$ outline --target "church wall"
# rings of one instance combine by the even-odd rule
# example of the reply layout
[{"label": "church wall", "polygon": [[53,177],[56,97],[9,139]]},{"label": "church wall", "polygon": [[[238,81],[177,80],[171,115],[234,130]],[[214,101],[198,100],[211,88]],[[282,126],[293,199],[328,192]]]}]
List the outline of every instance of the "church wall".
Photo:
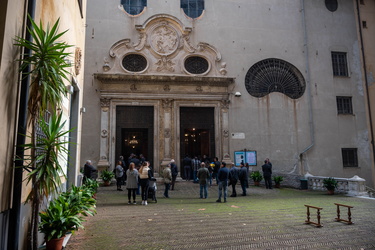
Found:
[{"label": "church wall", "polygon": [[[308,172],[314,175],[345,177],[360,176],[364,178],[370,174],[370,158],[369,137],[367,129],[359,48],[353,2],[349,1],[339,1],[339,9],[334,12],[328,11],[323,1],[302,1],[288,0],[280,2],[276,0],[258,1],[241,0],[237,1],[211,0],[205,1],[205,13],[199,18],[194,20],[187,18],[179,6],[179,1],[149,1],[146,10],[138,16],[132,18],[119,8],[120,1],[103,2],[96,0],[88,8],[88,14],[86,44],[87,48],[84,104],[87,108],[86,116],[91,118],[83,121],[84,125],[82,159],[91,158],[99,162],[100,126],[100,81],[93,78],[93,73],[103,73],[103,64],[109,59],[109,49],[117,41],[127,38],[138,44],[138,33],[134,26],[144,24],[147,19],[158,14],[167,14],[175,17],[186,27],[191,27],[190,42],[195,45],[202,41],[211,44],[220,52],[222,59],[226,64],[227,76],[235,78],[234,84],[228,86],[228,93],[241,92],[241,97],[229,96],[229,131],[230,159],[233,160],[234,151],[245,149],[256,150],[258,157],[257,166],[252,169],[259,169],[266,157],[270,158],[276,173],[302,175]],[[312,121],[310,117],[310,102],[308,86],[301,98],[292,99],[280,93],[274,92],[264,97],[258,98],[252,96],[246,91],[245,78],[248,70],[256,63],[267,58],[275,58],[283,60],[293,65],[300,71],[310,88]],[[331,51],[347,52],[349,77],[333,77],[331,57]],[[341,148],[358,148],[358,168],[343,168]],[[336,96],[352,96],[354,115],[337,115]],[[234,139],[232,133],[244,133],[245,139]],[[302,12],[301,2],[305,2],[305,8]]]}]

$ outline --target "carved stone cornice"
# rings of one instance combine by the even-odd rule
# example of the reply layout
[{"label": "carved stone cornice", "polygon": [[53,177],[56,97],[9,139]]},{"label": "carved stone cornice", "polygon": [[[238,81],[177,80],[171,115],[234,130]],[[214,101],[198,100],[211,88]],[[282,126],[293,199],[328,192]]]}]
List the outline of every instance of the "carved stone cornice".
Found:
[{"label": "carved stone cornice", "polygon": [[231,77],[226,77],[222,76],[218,77],[214,76],[196,76],[174,75],[140,75],[118,74],[98,73],[94,75],[95,79],[100,80],[103,84],[108,83],[114,83],[133,82],[139,84],[158,84],[168,82],[169,85],[189,85],[212,86],[220,86],[227,87],[235,82],[235,78]]}]

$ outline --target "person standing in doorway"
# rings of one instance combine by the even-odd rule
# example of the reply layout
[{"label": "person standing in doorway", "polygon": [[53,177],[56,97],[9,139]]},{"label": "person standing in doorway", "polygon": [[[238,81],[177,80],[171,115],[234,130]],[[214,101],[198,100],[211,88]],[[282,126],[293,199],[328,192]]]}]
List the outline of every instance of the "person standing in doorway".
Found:
[{"label": "person standing in doorway", "polygon": [[168,192],[170,188],[170,184],[172,180],[172,175],[170,166],[172,166],[169,164],[164,168],[163,173],[163,178],[165,186],[164,196],[165,198],[169,198],[169,196]]},{"label": "person standing in doorway", "polygon": [[272,189],[272,165],[268,158],[266,158],[265,162],[264,160],[264,165],[262,165],[263,176],[265,180],[266,188],[268,189]]},{"label": "person standing in doorway", "polygon": [[184,176],[186,181],[190,181],[190,176],[192,160],[191,159],[189,156],[190,155],[186,155],[184,159],[183,160],[184,172]]},{"label": "person standing in doorway", "polygon": [[192,161],[193,177],[193,181],[194,183],[198,183],[198,180],[197,173],[200,167],[201,162],[198,158],[196,155]]},{"label": "person standing in doorway", "polygon": [[171,168],[172,175],[171,190],[174,190],[175,186],[176,179],[178,175],[178,168],[176,164],[175,165],[175,161],[176,160],[172,159],[170,164]]},{"label": "person standing in doorway", "polygon": [[207,168],[206,169],[206,165],[203,161],[197,173],[197,177],[199,181],[200,187],[200,198],[202,199],[204,198],[205,200],[208,196],[207,189],[207,181],[209,177],[209,172]]},{"label": "person standing in doorway", "polygon": [[227,190],[229,174],[229,170],[230,169],[226,168],[226,163],[222,161],[220,170],[218,172],[218,182],[219,180],[218,187],[218,200],[215,202],[221,202],[221,197],[224,196],[224,202],[226,202],[227,194]]},{"label": "person standing in doorway", "polygon": [[121,186],[123,182],[124,170],[122,164],[123,164],[122,161],[118,161],[118,163],[115,169],[115,173],[117,185],[117,190],[120,191],[124,191],[121,188]]}]

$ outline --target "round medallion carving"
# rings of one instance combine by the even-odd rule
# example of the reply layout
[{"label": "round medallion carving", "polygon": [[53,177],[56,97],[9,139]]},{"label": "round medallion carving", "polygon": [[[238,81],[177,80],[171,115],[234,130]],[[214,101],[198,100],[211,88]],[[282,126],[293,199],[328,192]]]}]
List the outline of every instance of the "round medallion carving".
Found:
[{"label": "round medallion carving", "polygon": [[178,35],[176,30],[170,26],[166,25],[167,24],[163,24],[161,25],[156,27],[151,33],[150,40],[150,44],[153,50],[160,55],[169,55],[173,53],[177,50],[178,46]]}]

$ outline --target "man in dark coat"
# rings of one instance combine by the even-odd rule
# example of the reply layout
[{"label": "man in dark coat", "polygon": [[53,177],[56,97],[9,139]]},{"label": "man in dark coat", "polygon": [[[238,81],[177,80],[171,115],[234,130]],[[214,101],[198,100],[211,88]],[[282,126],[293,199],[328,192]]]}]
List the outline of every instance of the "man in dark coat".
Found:
[{"label": "man in dark coat", "polygon": [[218,158],[216,157],[214,157],[214,162],[213,162],[215,166],[213,168],[213,172],[212,179],[213,177],[216,181],[217,186],[218,184],[218,172],[220,168],[221,164],[218,160]]},{"label": "man in dark coat", "polygon": [[239,175],[239,171],[238,167],[237,167],[233,164],[230,170],[229,171],[229,182],[232,187],[232,193],[230,197],[235,197],[237,196],[236,189],[235,187],[238,181]]},{"label": "man in dark coat", "polygon": [[175,165],[175,161],[176,160],[172,159],[170,164],[171,168],[172,179],[171,186],[171,190],[174,190],[175,183],[178,173],[178,168],[176,164]]},{"label": "man in dark coat", "polygon": [[93,173],[97,172],[96,171],[96,170],[92,164],[91,160],[87,160],[85,165],[84,166],[84,170],[83,185],[86,181],[86,179],[93,179],[94,177]]},{"label": "man in dark coat", "polygon": [[219,185],[218,190],[219,188],[219,196],[217,201],[215,202],[221,202],[222,193],[224,193],[224,202],[226,202],[227,194],[227,190],[229,174],[229,170],[230,169],[226,168],[226,164],[227,163],[223,162],[221,163],[221,167],[218,173],[218,177]]},{"label": "man in dark coat", "polygon": [[239,179],[241,184],[242,190],[242,196],[246,196],[247,179],[248,177],[247,168],[246,168],[244,163],[242,161],[241,163],[241,169],[239,171]]},{"label": "man in dark coat", "polygon": [[191,166],[192,162],[191,158],[190,158],[187,154],[183,160],[184,172],[185,175],[184,176],[186,181],[189,181],[190,179]]},{"label": "man in dark coat", "polygon": [[272,178],[271,180],[272,172],[272,165],[269,160],[267,157],[266,160],[263,162],[266,164],[262,165],[263,176],[265,180],[266,188],[268,189],[272,189]]}]

